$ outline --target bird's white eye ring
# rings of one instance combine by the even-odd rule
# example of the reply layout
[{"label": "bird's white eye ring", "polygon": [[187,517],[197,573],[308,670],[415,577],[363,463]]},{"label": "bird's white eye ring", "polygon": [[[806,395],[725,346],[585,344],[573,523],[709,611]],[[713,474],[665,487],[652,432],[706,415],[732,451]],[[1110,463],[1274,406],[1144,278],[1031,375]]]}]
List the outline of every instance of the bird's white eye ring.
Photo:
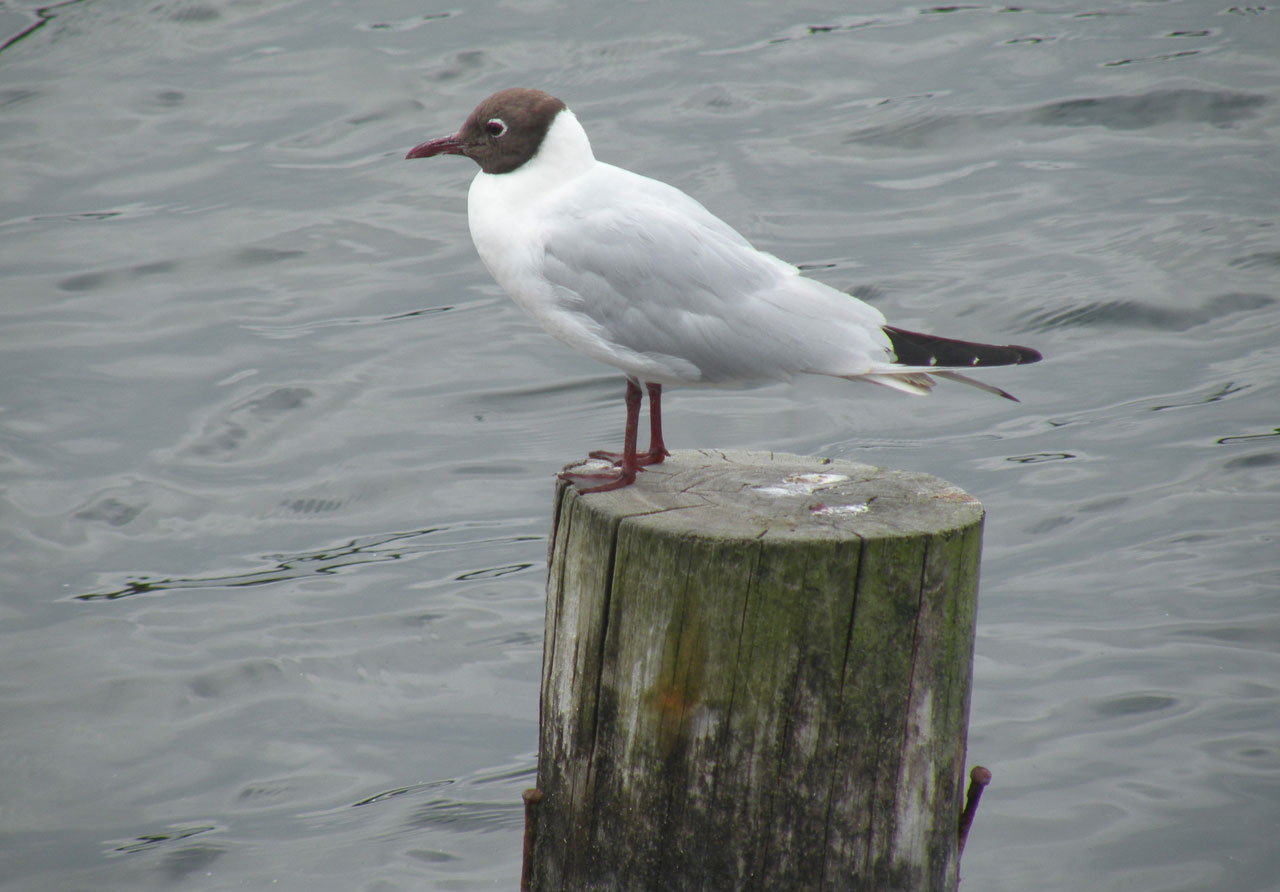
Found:
[{"label": "bird's white eye ring", "polygon": [[486,133],[495,138],[503,136],[507,131],[508,127],[504,121],[498,118],[494,118],[487,121],[484,126]]}]

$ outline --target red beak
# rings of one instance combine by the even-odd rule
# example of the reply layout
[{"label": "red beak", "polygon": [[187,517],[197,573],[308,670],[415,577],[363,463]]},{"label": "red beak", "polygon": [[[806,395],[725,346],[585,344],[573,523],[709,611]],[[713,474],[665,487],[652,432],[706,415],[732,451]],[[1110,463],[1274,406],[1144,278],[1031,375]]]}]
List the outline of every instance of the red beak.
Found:
[{"label": "red beak", "polygon": [[465,154],[464,146],[460,139],[460,134],[454,134],[449,136],[438,138],[421,143],[410,150],[405,157],[409,159],[430,157],[440,154],[454,154],[458,155]]}]

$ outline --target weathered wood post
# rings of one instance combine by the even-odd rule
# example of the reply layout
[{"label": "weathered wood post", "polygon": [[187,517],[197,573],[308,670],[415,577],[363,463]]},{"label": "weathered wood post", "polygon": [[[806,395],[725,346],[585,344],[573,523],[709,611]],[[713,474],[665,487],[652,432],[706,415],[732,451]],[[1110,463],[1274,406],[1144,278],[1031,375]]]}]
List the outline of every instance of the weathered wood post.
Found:
[{"label": "weathered wood post", "polygon": [[782,892],[833,890],[955,890],[957,883],[957,820],[960,815],[983,511],[976,499],[934,477],[777,453],[679,452],[623,490],[584,496],[561,485],[551,547],[542,689],[537,804],[530,806],[528,883],[533,892],[728,890]]}]

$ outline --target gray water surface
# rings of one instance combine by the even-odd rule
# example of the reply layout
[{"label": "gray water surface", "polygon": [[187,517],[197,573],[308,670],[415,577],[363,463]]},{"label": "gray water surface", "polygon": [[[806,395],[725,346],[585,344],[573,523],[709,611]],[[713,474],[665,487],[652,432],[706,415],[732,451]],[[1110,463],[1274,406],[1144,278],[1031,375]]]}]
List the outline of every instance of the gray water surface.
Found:
[{"label": "gray water surface", "polygon": [[477,2],[454,7],[257,0],[74,0],[44,7],[0,1],[0,888],[7,890],[271,889],[326,890],[515,889],[520,859],[520,791],[534,782],[543,580],[554,471],[592,448],[617,446],[622,424],[621,378],[552,342],[497,290],[474,257],[465,222],[466,159],[401,160],[412,144],[454,130],[477,101],[502,86],[541,86],[571,103],[601,157],[684,188],[762,247],[876,304],[900,327],[1039,347],[1046,362],[987,376],[1021,397],[1020,405],[944,384],[928,400],[827,379],[738,391],[673,391],[665,402],[670,446],[775,449],[931,472],[967,489],[988,507],[969,758],[994,772],[961,865],[965,890],[1269,890],[1280,882],[1280,161],[1280,9],[1193,1],[937,6],[876,4]]}]

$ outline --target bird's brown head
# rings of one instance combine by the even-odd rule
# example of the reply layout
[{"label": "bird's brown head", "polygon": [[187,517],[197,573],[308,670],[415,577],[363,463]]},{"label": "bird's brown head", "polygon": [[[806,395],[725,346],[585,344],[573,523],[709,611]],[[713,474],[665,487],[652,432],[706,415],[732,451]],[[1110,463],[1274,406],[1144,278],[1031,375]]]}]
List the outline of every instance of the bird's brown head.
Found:
[{"label": "bird's brown head", "polygon": [[535,155],[554,119],[566,106],[562,101],[540,90],[524,88],[512,88],[497,92],[482,101],[473,111],[457,133],[420,143],[408,152],[406,159],[429,157],[441,154],[464,155],[477,162],[485,173],[500,174],[514,171]]}]

